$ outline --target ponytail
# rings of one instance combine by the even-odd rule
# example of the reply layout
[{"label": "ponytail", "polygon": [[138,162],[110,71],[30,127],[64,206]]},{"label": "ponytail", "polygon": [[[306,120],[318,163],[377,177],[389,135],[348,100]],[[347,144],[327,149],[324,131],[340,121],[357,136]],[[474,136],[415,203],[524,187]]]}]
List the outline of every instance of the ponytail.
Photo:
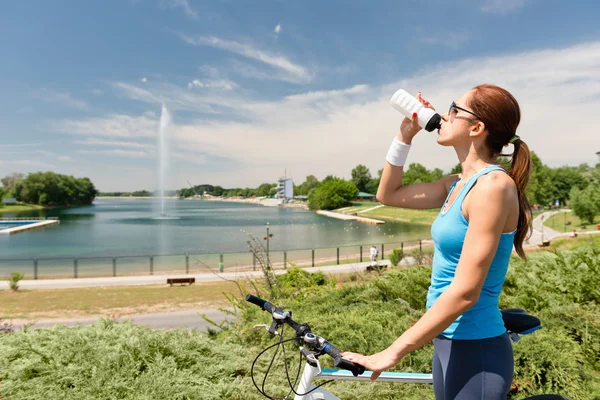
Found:
[{"label": "ponytail", "polygon": [[520,108],[516,99],[506,90],[495,85],[485,84],[474,87],[469,104],[473,110],[481,119],[489,133],[486,139],[486,144],[489,149],[493,160],[502,155],[502,149],[509,144],[515,145],[509,174],[517,186],[519,205],[519,214],[517,230],[514,240],[515,250],[522,259],[527,260],[523,247],[524,240],[532,231],[532,217],[531,208],[526,196],[526,190],[531,168],[531,157],[529,148],[516,133],[521,117]]},{"label": "ponytail", "polygon": [[519,204],[519,215],[516,236],[515,234],[514,245],[517,253],[523,260],[527,260],[523,247],[523,243],[526,237],[532,234],[532,214],[530,205],[526,195],[526,190],[531,169],[531,157],[529,149],[525,142],[519,139],[513,143],[514,147],[510,171],[510,175],[517,187]]}]

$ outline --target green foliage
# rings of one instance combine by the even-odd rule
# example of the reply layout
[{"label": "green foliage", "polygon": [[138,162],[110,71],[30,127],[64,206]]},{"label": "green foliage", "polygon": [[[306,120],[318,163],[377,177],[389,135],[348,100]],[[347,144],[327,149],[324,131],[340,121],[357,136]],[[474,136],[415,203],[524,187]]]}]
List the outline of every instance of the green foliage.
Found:
[{"label": "green foliage", "polygon": [[527,196],[530,203],[535,204],[547,205],[548,203],[553,201],[553,190],[551,172],[550,168],[544,165],[536,153],[532,151],[531,153],[532,163],[532,167],[528,185]]},{"label": "green foliage", "polygon": [[275,188],[278,184],[263,183],[257,188],[256,192],[256,196],[263,197],[269,196],[271,193],[271,189]]},{"label": "green foliage", "polygon": [[553,189],[553,198],[559,200],[561,204],[565,204],[570,197],[571,188],[585,189],[589,183],[584,174],[579,167],[573,167],[565,166],[557,168],[551,170],[551,178]]},{"label": "green foliage", "polygon": [[23,279],[25,274],[17,272],[12,272],[10,275],[9,285],[10,289],[14,291],[18,291],[19,287],[19,281]]},{"label": "green foliage", "polygon": [[418,163],[411,163],[405,171],[403,177],[403,184],[407,185],[419,183],[433,182],[439,180],[444,176],[443,171],[438,168],[430,171],[425,167]]},{"label": "green foliage", "polygon": [[368,186],[372,179],[371,174],[369,170],[365,165],[359,164],[354,168],[351,172],[352,179],[351,180],[358,189],[360,191],[366,192]]},{"label": "green foliage", "polygon": [[591,224],[594,222],[594,217],[600,213],[600,184],[592,183],[587,186],[583,191],[578,189],[577,187],[572,188],[570,195],[570,199],[569,204],[573,211],[573,213],[583,221],[586,221]]},{"label": "green foliage", "polygon": [[389,256],[390,261],[393,266],[397,266],[402,260],[404,257],[404,253],[402,249],[394,248]]},{"label": "green foliage", "polygon": [[[0,394],[3,398],[40,400],[51,399],[211,399],[257,400],[263,397],[253,387],[249,370],[255,356],[274,340],[261,329],[252,329],[255,324],[270,323],[270,315],[228,293],[236,317],[208,335],[195,332],[158,330],[101,320],[93,326],[62,327],[12,333],[0,339]],[[522,307],[541,318],[542,329],[521,339],[514,347],[515,374],[509,399],[518,399],[544,393],[558,393],[576,399],[597,400],[600,387],[600,249],[589,245],[572,252],[530,255],[528,262],[512,258],[500,302],[500,308]],[[294,268],[278,278],[284,296],[276,299],[266,297],[260,283],[253,282],[255,293],[291,311],[295,320],[308,323],[315,332],[329,339],[339,348],[370,355],[386,348],[423,315],[432,269],[426,266],[413,266],[338,288],[323,275],[310,276],[304,271]],[[327,384],[327,389],[343,399],[433,399],[432,387],[423,385],[350,382]],[[393,370],[431,373],[432,346],[428,345],[403,358]],[[283,363],[280,357],[273,366],[265,388],[270,395],[282,397],[288,392]],[[297,366],[297,350],[291,342],[286,349],[293,380]],[[268,353],[257,362],[257,380],[261,383],[272,354]],[[327,357],[321,357],[324,367],[332,366]],[[284,337],[291,337],[290,329],[285,329]]]},{"label": "green foliage", "polygon": [[294,194],[297,195],[307,196],[310,192],[312,190],[316,188],[319,184],[320,183],[317,178],[313,175],[309,175],[301,185],[297,186],[295,186],[294,190]]},{"label": "green foliage", "polygon": [[4,398],[17,399],[138,399],[142,400],[160,399],[169,400],[192,399],[203,399],[210,400],[259,398],[250,396],[252,385],[249,376],[251,354],[248,349],[239,345],[219,343],[195,332],[151,330],[144,327],[128,324],[117,324],[109,320],[102,320],[94,325],[67,328],[59,325],[49,329],[42,329],[7,335],[0,340],[0,370],[2,374],[1,394]]},{"label": "green foliage", "polygon": [[98,192],[91,181],[87,178],[76,178],[51,172],[39,172],[30,174],[25,178],[17,181],[12,190],[17,200],[30,204],[49,205],[84,205],[91,204]]},{"label": "green foliage", "polygon": [[16,184],[24,178],[24,174],[20,173],[12,173],[12,174],[5,177],[0,180],[4,188],[5,194],[11,195],[15,195],[12,193],[15,186]]},{"label": "green foliage", "polygon": [[221,196],[227,191],[220,186],[216,186],[205,184],[201,185],[195,185],[197,186],[183,188],[178,191],[179,196],[186,197],[191,197],[197,194],[201,196],[205,193],[215,196]]},{"label": "green foliage", "polygon": [[330,287],[335,286],[335,280],[327,278],[323,272],[319,271],[311,273],[304,269],[299,268],[291,263],[293,267],[289,269],[286,274],[278,276],[278,280],[284,297],[304,297],[308,295],[314,294],[315,290],[325,287]]},{"label": "green foliage", "polygon": [[332,177],[331,179],[326,178],[318,187],[310,192],[308,198],[308,205],[311,210],[315,210],[319,209],[326,210],[331,210],[343,207],[350,204],[350,201],[358,194],[358,190],[354,184],[339,178]]},{"label": "green foliage", "polygon": [[460,163],[459,163],[453,167],[450,172],[450,175],[457,174],[461,174],[462,172],[462,167]]}]

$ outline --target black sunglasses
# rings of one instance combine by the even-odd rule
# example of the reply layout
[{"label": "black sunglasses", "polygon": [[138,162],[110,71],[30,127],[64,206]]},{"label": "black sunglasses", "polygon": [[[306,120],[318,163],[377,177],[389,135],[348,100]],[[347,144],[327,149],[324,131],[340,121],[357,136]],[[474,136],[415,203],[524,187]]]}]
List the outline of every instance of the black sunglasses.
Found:
[{"label": "black sunglasses", "polygon": [[465,112],[474,116],[481,120],[482,120],[482,118],[476,114],[470,111],[456,105],[457,104],[453,101],[449,109],[448,114],[450,116],[452,116],[454,112],[454,110],[459,110]]}]

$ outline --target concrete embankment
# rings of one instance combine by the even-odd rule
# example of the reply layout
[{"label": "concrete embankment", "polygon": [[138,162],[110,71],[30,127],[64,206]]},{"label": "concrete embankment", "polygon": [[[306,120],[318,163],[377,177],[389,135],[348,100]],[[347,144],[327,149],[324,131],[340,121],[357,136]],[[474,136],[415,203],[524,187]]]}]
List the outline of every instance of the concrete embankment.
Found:
[{"label": "concrete embankment", "polygon": [[354,220],[360,222],[372,224],[384,224],[385,221],[369,218],[363,217],[356,215],[343,214],[329,211],[318,210],[317,214],[325,216],[342,220]]}]

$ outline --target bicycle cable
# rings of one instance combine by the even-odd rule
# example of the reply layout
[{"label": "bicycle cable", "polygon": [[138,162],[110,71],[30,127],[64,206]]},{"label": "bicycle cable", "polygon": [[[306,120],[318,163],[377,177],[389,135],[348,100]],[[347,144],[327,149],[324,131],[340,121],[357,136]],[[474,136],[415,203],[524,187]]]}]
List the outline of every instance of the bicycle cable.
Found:
[{"label": "bicycle cable", "polygon": [[[287,359],[285,355],[285,348],[284,343],[297,340],[294,338],[283,340],[283,329],[284,325],[282,325],[281,333],[279,333],[279,342],[269,346],[259,353],[252,363],[251,370],[251,379],[256,389],[265,397],[270,400],[286,400],[291,392],[298,396],[303,396],[308,395],[322,386],[333,381],[334,380],[329,380],[322,383],[305,393],[297,393],[294,388],[299,376],[300,369],[302,364],[302,356],[300,353],[300,361],[294,385],[291,385],[287,363]],[[291,389],[287,396],[282,398],[278,397],[273,397],[265,393],[264,387],[268,375],[279,350],[279,346],[282,346],[284,357],[284,363],[286,371],[286,376]],[[275,352],[263,379],[262,386],[262,390],[258,386],[254,378],[254,368],[257,361],[262,355],[273,347],[277,347]]]}]

